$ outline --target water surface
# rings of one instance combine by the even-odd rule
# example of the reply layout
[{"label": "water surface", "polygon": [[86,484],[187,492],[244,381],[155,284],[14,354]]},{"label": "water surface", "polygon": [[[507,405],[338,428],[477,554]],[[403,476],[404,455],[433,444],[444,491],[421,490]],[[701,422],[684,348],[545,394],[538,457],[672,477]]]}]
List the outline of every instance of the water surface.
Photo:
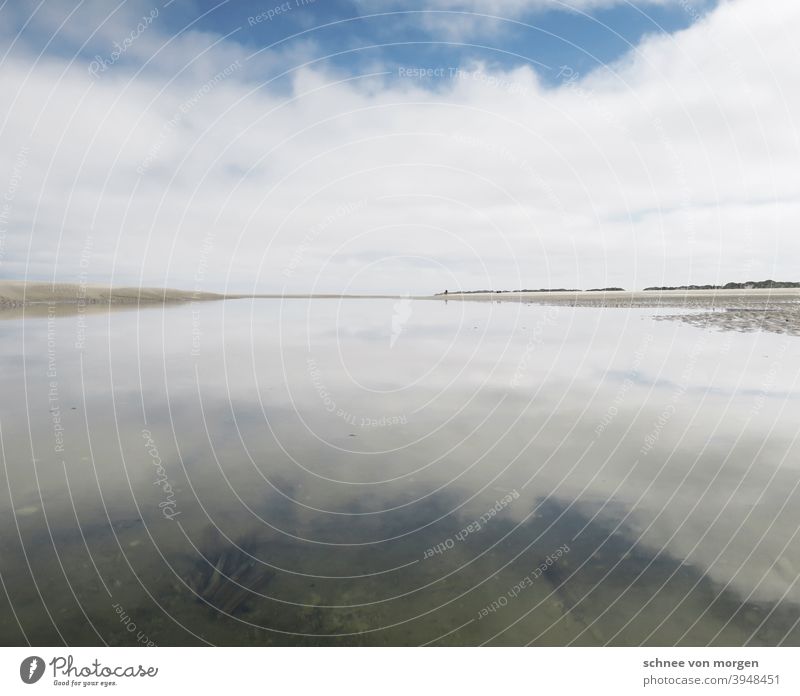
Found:
[{"label": "water surface", "polygon": [[0,636],[3,644],[301,644],[768,645],[800,643],[798,428],[800,338],[778,334],[726,332],[654,318],[672,310],[545,306],[514,303],[331,299],[327,300],[239,300],[89,313],[46,308],[0,321],[2,480],[0,487]]}]

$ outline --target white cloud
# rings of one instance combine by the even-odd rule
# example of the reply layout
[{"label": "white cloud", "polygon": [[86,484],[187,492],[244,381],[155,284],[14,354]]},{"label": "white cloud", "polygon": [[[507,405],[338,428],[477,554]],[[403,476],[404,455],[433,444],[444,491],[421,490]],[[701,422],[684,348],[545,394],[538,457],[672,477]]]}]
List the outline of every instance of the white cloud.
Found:
[{"label": "white cloud", "polygon": [[[92,236],[92,278],[187,287],[286,290],[432,291],[447,287],[627,286],[772,277],[795,279],[800,201],[796,34],[800,26],[800,7],[789,1],[772,3],[769,14],[754,0],[725,3],[699,23],[673,36],[649,38],[621,62],[587,76],[574,75],[559,88],[544,87],[528,67],[498,74],[476,63],[459,75],[417,80],[389,76],[352,79],[321,67],[301,67],[293,75],[290,93],[257,83],[260,75],[303,62],[307,53],[300,47],[252,60],[238,43],[188,31],[135,79],[134,68],[121,62],[93,80],[85,63],[46,56],[34,66],[30,57],[16,51],[0,71],[0,90],[8,97],[7,122],[0,135],[0,157],[10,163],[25,143],[30,149],[4,236],[0,274],[77,278],[81,250]],[[155,24],[146,39],[160,47],[170,38]],[[243,66],[209,87],[215,76],[237,60]]]}]

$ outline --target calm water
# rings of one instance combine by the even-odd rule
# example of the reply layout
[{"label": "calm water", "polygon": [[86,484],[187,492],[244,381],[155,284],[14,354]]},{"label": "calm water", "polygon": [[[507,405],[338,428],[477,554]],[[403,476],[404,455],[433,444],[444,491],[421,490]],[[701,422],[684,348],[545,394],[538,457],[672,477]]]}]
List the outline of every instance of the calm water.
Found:
[{"label": "calm water", "polygon": [[98,312],[6,316],[0,323],[2,470],[0,488],[0,635],[3,644],[483,644],[591,645],[602,644],[800,644],[800,512],[798,427],[800,339],[778,335],[708,331],[676,322],[653,321],[656,311],[405,300],[256,300]]}]

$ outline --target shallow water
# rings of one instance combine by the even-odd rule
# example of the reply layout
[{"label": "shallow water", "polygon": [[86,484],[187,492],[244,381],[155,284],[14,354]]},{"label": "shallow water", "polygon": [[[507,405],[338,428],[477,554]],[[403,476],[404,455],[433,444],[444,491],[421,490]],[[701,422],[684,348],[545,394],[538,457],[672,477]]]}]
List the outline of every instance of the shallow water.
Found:
[{"label": "shallow water", "polygon": [[676,310],[534,306],[523,304],[401,300],[239,300],[98,313],[47,311],[0,320],[2,480],[0,487],[0,638],[3,644],[312,644],[767,645],[800,643],[800,570],[797,418],[800,338],[768,333],[730,333],[654,317]]}]

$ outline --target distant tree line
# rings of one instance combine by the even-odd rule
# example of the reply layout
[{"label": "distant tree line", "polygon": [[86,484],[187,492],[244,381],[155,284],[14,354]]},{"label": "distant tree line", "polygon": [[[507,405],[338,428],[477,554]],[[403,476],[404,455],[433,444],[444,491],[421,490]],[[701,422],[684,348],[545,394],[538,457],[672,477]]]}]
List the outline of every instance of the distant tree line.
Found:
[{"label": "distant tree line", "polygon": [[[644,288],[644,291],[689,290],[735,290],[760,289],[800,288],[800,282],[765,280],[761,281],[731,282],[724,285],[710,285],[654,286]],[[519,293],[578,292],[624,292],[625,288],[617,287],[606,287],[604,288],[593,288],[586,290],[571,288],[547,288],[512,290],[459,290],[452,293],[445,291],[435,295],[460,294],[496,294]]]},{"label": "distant tree line", "polygon": [[800,282],[766,280],[762,281],[748,281],[743,283],[731,282],[724,285],[696,285],[674,286],[656,286],[644,288],[645,291],[676,290],[720,290],[767,289],[790,288],[800,288]]}]

